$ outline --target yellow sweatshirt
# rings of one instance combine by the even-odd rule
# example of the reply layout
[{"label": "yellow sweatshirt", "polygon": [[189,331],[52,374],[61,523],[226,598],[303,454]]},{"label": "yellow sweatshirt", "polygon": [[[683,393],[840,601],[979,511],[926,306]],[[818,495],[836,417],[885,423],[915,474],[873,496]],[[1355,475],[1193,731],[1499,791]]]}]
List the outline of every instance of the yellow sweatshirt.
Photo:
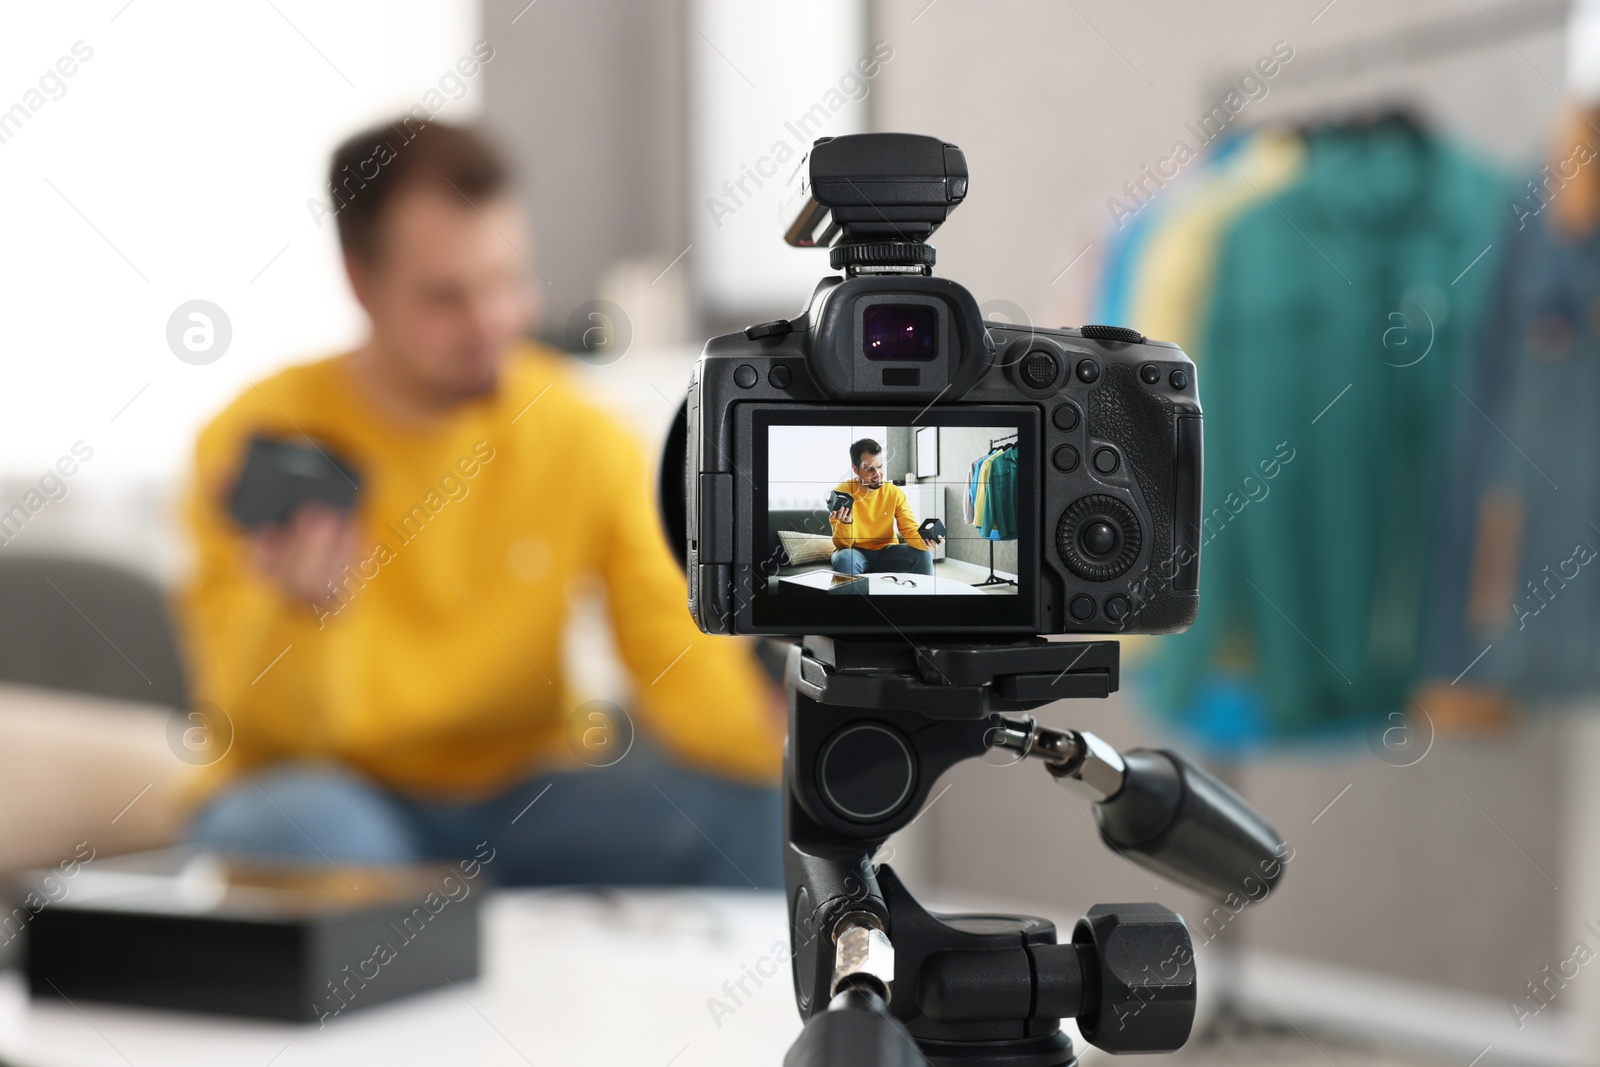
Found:
[{"label": "yellow sweatshirt", "polygon": [[835,487],[837,491],[850,494],[854,502],[851,509],[852,523],[831,520],[835,549],[854,548],[874,550],[896,543],[895,531],[898,527],[901,540],[917,549],[926,550],[930,547],[921,535],[903,488],[885,481],[876,491],[865,488],[857,477]]},{"label": "yellow sweatshirt", "polygon": [[[664,542],[648,471],[633,437],[615,418],[583,399],[556,355],[525,346],[517,351],[496,394],[467,403],[443,423],[424,430],[398,424],[370,404],[340,357],[294,367],[251,387],[207,427],[199,438],[185,515],[197,549],[196,571],[179,604],[196,698],[219,705],[234,730],[230,751],[210,769],[209,786],[264,763],[302,758],[340,760],[397,792],[451,799],[489,796],[536,770],[578,762],[571,745],[596,723],[573,712],[581,700],[563,686],[561,644],[571,596],[587,582],[601,583],[619,651],[637,686],[633,709],[669,751],[689,763],[747,781],[774,781],[781,762],[781,729],[770,714],[764,680],[743,642],[700,634],[686,609],[686,584]],[[246,539],[222,503],[252,434],[313,436],[344,455],[365,477],[357,506],[361,547],[326,609],[291,601],[251,567]]]}]

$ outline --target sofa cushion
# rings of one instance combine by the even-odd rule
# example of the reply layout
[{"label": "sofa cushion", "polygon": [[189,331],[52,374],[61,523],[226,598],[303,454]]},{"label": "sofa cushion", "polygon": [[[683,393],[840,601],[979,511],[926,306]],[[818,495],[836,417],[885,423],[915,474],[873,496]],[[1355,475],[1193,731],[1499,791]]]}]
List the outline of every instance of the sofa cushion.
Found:
[{"label": "sofa cushion", "polygon": [[783,547],[780,533],[786,531],[831,537],[831,526],[826,509],[820,507],[813,509],[769,510],[767,514],[767,558],[776,561],[779,566],[789,565],[783,554]]},{"label": "sofa cushion", "polygon": [[160,706],[18,685],[0,683],[0,873],[56,864],[71,856],[82,842],[98,856],[167,845],[179,839],[184,815],[181,802],[197,769],[177,756],[167,742],[173,711]]},{"label": "sofa cushion", "polygon": [[828,563],[831,559],[834,548],[832,538],[821,535],[782,530],[778,534],[788,566],[795,566]]}]

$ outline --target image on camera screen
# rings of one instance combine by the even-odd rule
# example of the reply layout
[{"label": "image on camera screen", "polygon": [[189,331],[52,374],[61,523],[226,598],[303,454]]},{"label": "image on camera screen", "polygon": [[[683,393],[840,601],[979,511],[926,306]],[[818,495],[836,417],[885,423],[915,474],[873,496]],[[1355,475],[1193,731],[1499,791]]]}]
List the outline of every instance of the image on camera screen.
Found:
[{"label": "image on camera screen", "polygon": [[766,426],[766,595],[807,599],[819,595],[976,597],[1016,596],[1019,540],[1018,485],[1020,478],[1017,426],[960,425],[773,425]]}]

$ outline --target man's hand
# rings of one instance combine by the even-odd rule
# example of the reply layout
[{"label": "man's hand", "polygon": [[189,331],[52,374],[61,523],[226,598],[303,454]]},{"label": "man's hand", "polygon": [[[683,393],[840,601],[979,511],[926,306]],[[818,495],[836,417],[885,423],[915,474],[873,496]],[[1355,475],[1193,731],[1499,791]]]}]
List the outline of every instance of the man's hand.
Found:
[{"label": "man's hand", "polygon": [[852,524],[852,519],[853,505],[848,504],[828,513],[831,520],[846,524]]},{"label": "man's hand", "polygon": [[254,564],[290,598],[315,604],[332,598],[344,568],[355,559],[358,531],[356,521],[347,513],[321,504],[307,503],[299,507],[285,526],[266,529],[251,535],[251,547]]},{"label": "man's hand", "polygon": [[943,537],[933,536],[924,536],[924,541],[931,546],[937,546],[943,544],[945,539]]}]

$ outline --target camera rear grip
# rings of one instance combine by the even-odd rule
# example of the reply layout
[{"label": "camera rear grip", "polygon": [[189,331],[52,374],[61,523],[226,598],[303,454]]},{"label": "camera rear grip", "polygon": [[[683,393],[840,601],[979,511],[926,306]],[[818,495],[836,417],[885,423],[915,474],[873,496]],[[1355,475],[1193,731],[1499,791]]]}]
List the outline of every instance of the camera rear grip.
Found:
[{"label": "camera rear grip", "polygon": [[1140,628],[1158,631],[1183,628],[1192,622],[1197,606],[1202,445],[1200,414],[1186,414],[1168,397],[1142,386],[1134,365],[1108,361],[1099,386],[1087,397],[1087,417],[1090,436],[1112,442],[1124,454],[1150,519],[1150,554],[1136,580],[1144,587],[1138,599],[1137,623]]}]

